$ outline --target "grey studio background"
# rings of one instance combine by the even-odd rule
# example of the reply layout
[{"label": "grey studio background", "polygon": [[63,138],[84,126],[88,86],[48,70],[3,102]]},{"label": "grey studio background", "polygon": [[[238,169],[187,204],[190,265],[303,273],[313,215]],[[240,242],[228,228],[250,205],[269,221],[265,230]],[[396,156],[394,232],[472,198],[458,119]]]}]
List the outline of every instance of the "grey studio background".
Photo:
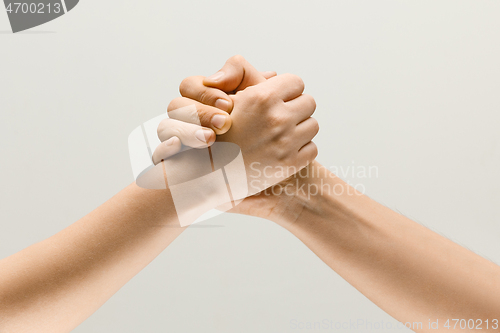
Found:
[{"label": "grey studio background", "polygon": [[[499,185],[500,35],[500,2],[496,1],[194,1],[114,1],[82,0],[75,9],[57,20],[13,36],[5,11],[0,9],[0,119],[1,163],[0,258],[6,257],[65,228],[110,198],[133,180],[128,155],[127,136],[134,127],[166,110],[169,100],[177,96],[180,80],[191,75],[211,75],[233,54],[242,54],[259,69],[299,74],[307,84],[306,92],[315,96],[318,106],[315,116],[323,128],[315,141],[320,149],[319,161],[328,166],[377,166],[378,177],[358,179],[349,175],[344,178],[354,184],[363,183],[369,196],[495,262],[500,263]],[[272,223],[252,217],[225,214],[188,229],[174,243],[74,332],[297,332],[291,321],[395,321],[333,272],[299,241]]]}]

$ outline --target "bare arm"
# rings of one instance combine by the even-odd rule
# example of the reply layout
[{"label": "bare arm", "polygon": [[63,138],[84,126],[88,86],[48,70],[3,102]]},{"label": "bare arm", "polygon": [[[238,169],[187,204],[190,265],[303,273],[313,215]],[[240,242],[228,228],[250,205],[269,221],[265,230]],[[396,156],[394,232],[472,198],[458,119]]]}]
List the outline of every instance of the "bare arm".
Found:
[{"label": "bare arm", "polygon": [[[303,172],[304,177],[297,176],[279,185],[283,188],[288,185],[287,192],[277,196],[266,196],[262,194],[237,207],[242,212],[264,217],[274,221],[295,235],[328,265],[352,285],[386,312],[401,322],[421,322],[423,328],[415,330],[424,332],[449,331],[444,325],[449,318],[450,327],[454,326],[452,319],[474,319],[476,326],[482,320],[481,329],[487,330],[486,319],[490,331],[499,331],[500,309],[500,267],[438,234],[376,202],[355,190],[315,161],[308,168],[309,173]],[[439,330],[428,328],[429,318],[433,323],[439,318]],[[323,188],[323,193],[309,196],[306,192],[315,193],[316,187]],[[304,185],[305,195],[297,188]]]},{"label": "bare arm", "polygon": [[185,229],[179,227],[169,190],[143,190],[132,183],[104,204],[80,220],[53,236],[0,261],[0,332],[69,332],[91,315],[128,281],[146,266]]},{"label": "bare arm", "polygon": [[[432,332],[449,330],[445,325],[448,319],[451,329],[456,322],[452,319],[474,319],[475,328],[498,332],[500,328],[500,267],[470,251],[359,193],[315,161],[303,172],[303,176],[297,175],[277,185],[283,191],[279,196],[280,189],[274,189],[246,199],[232,211],[269,219],[278,223],[296,236],[342,277],[389,314],[401,322],[422,323],[422,327],[412,326],[415,330]],[[231,93],[248,63],[239,56],[231,59],[221,70],[226,74],[216,80],[204,79],[205,86],[193,84],[195,91],[180,88],[183,95],[206,104],[205,111],[207,115],[214,112],[210,105],[215,106],[212,101],[220,97],[223,92]],[[429,319],[433,322],[439,320],[439,326],[429,328]],[[319,190],[318,195],[308,195]]]},{"label": "bare arm", "polygon": [[[0,332],[69,332],[94,312],[110,297],[168,246],[184,229],[179,227],[179,218],[175,210],[170,190],[146,190],[132,184],[93,212],[71,226],[48,239],[0,261]],[[232,120],[223,126],[227,140],[238,144],[247,162],[258,162],[263,160],[269,165],[277,166],[286,163],[296,168],[305,166],[316,157],[316,148],[309,140],[317,133],[317,127],[310,116],[315,110],[310,100],[302,96],[303,85],[300,79],[291,75],[276,77],[268,81],[256,71],[262,84],[231,99],[232,115]],[[202,183],[208,186],[194,186],[196,192],[184,203],[188,210],[207,209],[206,203],[219,202],[215,185],[210,183]],[[179,134],[177,149],[186,138],[182,136],[189,133],[167,131],[169,127],[162,126],[158,136],[163,140],[168,140]],[[171,176],[181,172],[175,164],[169,170]],[[270,131],[272,124],[279,124],[280,128]],[[221,186],[227,198],[227,187],[225,183]],[[168,149],[162,152],[169,157],[172,152]],[[291,112],[296,108],[304,114]],[[282,158],[283,153],[294,158]],[[231,121],[234,126],[228,131]],[[306,117],[310,121],[302,122]],[[166,181],[161,177],[162,185]],[[222,112],[225,118],[228,113]]]}]

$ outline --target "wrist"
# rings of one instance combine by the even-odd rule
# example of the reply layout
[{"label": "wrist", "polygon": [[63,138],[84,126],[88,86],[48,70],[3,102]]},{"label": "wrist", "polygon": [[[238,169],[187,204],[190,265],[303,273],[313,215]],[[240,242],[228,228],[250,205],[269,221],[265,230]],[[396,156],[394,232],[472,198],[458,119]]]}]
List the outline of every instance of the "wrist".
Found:
[{"label": "wrist", "polygon": [[273,195],[272,209],[270,214],[266,218],[273,221],[286,228],[302,223],[305,219],[316,219],[331,216],[333,211],[338,212],[346,208],[347,203],[346,199],[353,196],[358,197],[363,195],[357,191],[316,161],[314,161],[292,177],[277,185],[279,188],[268,189]]}]

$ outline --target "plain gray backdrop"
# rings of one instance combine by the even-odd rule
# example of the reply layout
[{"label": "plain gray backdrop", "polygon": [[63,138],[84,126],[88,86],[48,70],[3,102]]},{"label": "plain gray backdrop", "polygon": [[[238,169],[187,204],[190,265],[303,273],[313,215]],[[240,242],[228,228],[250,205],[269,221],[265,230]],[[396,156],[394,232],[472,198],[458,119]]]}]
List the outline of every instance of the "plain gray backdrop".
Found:
[{"label": "plain gray backdrop", "polygon": [[[499,123],[500,99],[500,1],[459,0],[381,1],[233,1],[114,1],[82,0],[74,9],[65,16],[21,34],[11,35],[6,12],[0,9],[0,123],[1,161],[0,258],[6,257],[57,232],[81,218],[133,181],[127,149],[127,135],[139,124],[164,112],[170,100],[178,95],[178,85],[186,76],[214,74],[231,55],[241,54],[260,70],[297,73],[306,81],[306,92],[316,97],[320,132],[315,141],[320,149],[318,160],[329,167],[377,166],[379,176],[363,179],[343,177],[354,184],[363,183],[369,196],[496,263],[500,263]],[[225,214],[188,229],[174,243],[74,332],[153,332],[297,332],[290,323],[329,320],[342,323],[357,320],[396,322],[331,270],[298,240],[270,222],[255,218]]]}]

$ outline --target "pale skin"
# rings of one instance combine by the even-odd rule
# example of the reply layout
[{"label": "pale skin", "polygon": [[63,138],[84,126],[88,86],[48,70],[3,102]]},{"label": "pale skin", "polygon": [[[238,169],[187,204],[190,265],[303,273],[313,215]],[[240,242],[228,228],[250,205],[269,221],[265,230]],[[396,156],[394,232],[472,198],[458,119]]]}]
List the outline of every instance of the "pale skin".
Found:
[{"label": "pale skin", "polygon": [[[275,222],[295,235],[329,266],[378,306],[400,322],[410,324],[413,330],[423,332],[450,331],[457,322],[452,319],[474,319],[474,330],[500,331],[500,267],[438,234],[395,212],[356,191],[315,161],[302,172],[274,187],[278,196],[270,189],[244,200],[233,212],[262,217]],[[217,99],[223,98],[230,103],[226,110],[231,111],[231,96],[224,97],[223,92],[234,93],[239,79],[250,65],[238,55],[222,68],[223,75],[217,74],[210,78],[192,77],[185,80],[183,84],[189,83],[189,89],[181,85],[181,94],[185,97],[172,101],[176,108],[195,100],[205,105],[197,106],[202,119],[207,120],[221,111],[214,107]],[[337,191],[325,191],[320,195],[306,196],[299,188],[320,188],[328,185]],[[439,319],[439,329],[429,328],[429,319],[433,322]],[[421,326],[412,324],[420,322]],[[169,158],[167,154],[161,158]],[[448,320],[449,328],[445,326]]]},{"label": "pale skin", "polygon": [[[51,332],[69,332],[91,315],[128,281],[148,264],[186,229],[180,227],[169,190],[153,190],[143,189],[133,183],[85,217],[53,236],[0,261],[0,332]],[[300,126],[302,137],[289,141],[285,148],[294,152],[296,158],[291,162],[306,165],[316,157],[317,152],[310,140],[317,132],[316,126]],[[311,108],[306,101],[296,100],[304,90],[300,80],[290,81],[279,79],[277,85],[255,87],[249,98],[266,95],[259,90],[271,90],[273,96],[286,90],[286,98],[301,109]],[[288,123],[295,124],[291,114],[282,103],[262,103],[261,110],[267,117],[284,119]],[[251,148],[260,140],[266,140],[266,133],[250,138],[241,121],[239,130],[231,129],[233,140],[244,141]],[[277,165],[283,162],[278,156],[278,151],[265,151],[268,155],[277,157],[270,160],[268,156],[259,156],[258,151],[252,150],[252,159],[266,158],[266,162]],[[277,139],[288,137],[294,126],[278,133]],[[261,79],[266,82],[265,77],[276,76],[272,73],[263,73]],[[241,97],[238,103],[247,104],[246,97]],[[314,112],[313,108],[306,112],[306,119]],[[254,122],[249,113],[245,121]],[[308,149],[300,150],[305,145]]]},{"label": "pale skin", "polygon": [[101,306],[129,280],[146,266],[172,242],[185,229],[176,227],[176,214],[168,191],[145,190],[133,184],[123,190],[97,209],[69,227],[49,238],[0,261],[0,332],[69,332],[86,319]]}]

